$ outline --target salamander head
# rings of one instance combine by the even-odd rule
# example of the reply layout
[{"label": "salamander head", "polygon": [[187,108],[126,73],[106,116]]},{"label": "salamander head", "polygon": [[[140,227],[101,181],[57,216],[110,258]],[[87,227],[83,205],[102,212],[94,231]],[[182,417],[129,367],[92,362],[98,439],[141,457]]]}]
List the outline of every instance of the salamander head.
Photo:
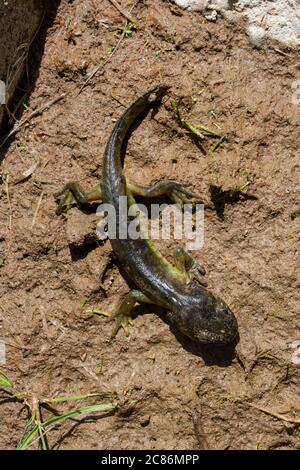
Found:
[{"label": "salamander head", "polygon": [[197,286],[190,295],[185,298],[183,302],[180,302],[180,308],[177,307],[176,310],[168,315],[169,319],[178,329],[181,332],[195,341],[204,344],[237,344],[239,338],[237,321],[233,313],[224,301],[201,286]]},{"label": "salamander head", "polygon": [[149,104],[159,103],[159,102],[168,91],[170,88],[170,86],[163,84],[159,85],[158,85],[148,92],[144,97],[145,100],[147,97]]}]

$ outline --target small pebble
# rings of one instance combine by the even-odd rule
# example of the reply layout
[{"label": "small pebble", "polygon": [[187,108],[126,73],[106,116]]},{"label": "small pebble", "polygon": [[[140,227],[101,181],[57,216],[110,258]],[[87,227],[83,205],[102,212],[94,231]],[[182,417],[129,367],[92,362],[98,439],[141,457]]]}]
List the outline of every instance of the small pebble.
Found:
[{"label": "small pebble", "polygon": [[145,416],[141,417],[140,421],[140,425],[143,427],[145,427],[149,425],[150,423],[150,415]]},{"label": "small pebble", "polygon": [[294,365],[295,365],[299,366],[300,364],[300,348],[299,348],[292,354],[291,361]]},{"label": "small pebble", "polygon": [[260,48],[263,44],[265,40],[266,33],[264,28],[263,27],[252,24],[247,27],[246,32],[248,36],[251,43],[258,48]]},{"label": "small pebble", "polygon": [[207,13],[205,16],[205,18],[209,21],[215,22],[217,19],[218,15],[216,10],[211,11],[208,15]]}]

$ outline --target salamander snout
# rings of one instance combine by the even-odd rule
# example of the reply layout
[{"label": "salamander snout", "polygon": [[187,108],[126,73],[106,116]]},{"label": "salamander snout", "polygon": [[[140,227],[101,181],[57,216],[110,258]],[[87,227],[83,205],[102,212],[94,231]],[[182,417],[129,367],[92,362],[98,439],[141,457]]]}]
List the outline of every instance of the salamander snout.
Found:
[{"label": "salamander snout", "polygon": [[218,343],[231,344],[237,342],[239,337],[238,332],[238,326],[237,321],[233,313],[229,307],[222,300],[217,298],[215,306],[215,313],[212,319],[212,325],[214,325],[213,331],[211,333],[214,338],[213,342]]},{"label": "salamander snout", "polygon": [[199,291],[189,298],[189,303],[187,303],[179,310],[175,314],[171,315],[174,324],[186,335],[195,341],[204,344],[224,344],[236,345],[239,339],[238,324],[234,314],[225,302],[217,296],[212,294],[204,288],[198,287]]}]

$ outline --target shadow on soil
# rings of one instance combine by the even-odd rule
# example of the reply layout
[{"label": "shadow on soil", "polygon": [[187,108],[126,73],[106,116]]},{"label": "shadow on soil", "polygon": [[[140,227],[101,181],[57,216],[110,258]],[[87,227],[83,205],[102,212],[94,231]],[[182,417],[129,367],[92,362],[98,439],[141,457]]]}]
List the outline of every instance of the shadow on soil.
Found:
[{"label": "shadow on soil", "polygon": [[171,332],[186,351],[196,356],[201,357],[207,366],[212,366],[216,365],[222,367],[227,367],[231,365],[236,356],[235,350],[236,344],[228,345],[207,345],[203,344],[201,345],[193,341],[189,338],[183,335],[168,322],[165,311],[161,308],[151,305],[142,305],[144,306],[139,306],[134,309],[134,317],[135,317],[141,314],[154,313],[163,321],[169,325]]},{"label": "shadow on soil", "polygon": [[[12,101],[9,105],[10,111],[18,120],[22,117],[22,113],[24,109],[24,104],[28,101],[33,90],[38,77],[41,63],[44,52],[45,44],[48,30],[53,24],[55,20],[58,8],[60,4],[61,0],[53,0],[50,2],[43,0],[44,6],[43,20],[36,33],[33,41],[29,48],[27,62],[24,66],[24,70],[23,77],[20,81]],[[5,139],[13,124],[12,122],[7,122],[1,130],[0,135],[5,142],[1,149],[1,140],[0,143],[0,162],[4,160],[8,148],[13,138]]]}]

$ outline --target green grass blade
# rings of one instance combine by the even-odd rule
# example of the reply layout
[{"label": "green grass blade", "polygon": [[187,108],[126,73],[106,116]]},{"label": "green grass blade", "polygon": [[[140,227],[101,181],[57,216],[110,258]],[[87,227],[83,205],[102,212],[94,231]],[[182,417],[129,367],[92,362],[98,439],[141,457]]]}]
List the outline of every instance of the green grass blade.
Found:
[{"label": "green grass blade", "polygon": [[86,314],[92,314],[101,315],[106,317],[110,317],[112,315],[109,312],[99,309],[92,307],[94,308],[87,309],[83,312]]},{"label": "green grass blade", "polygon": [[44,428],[46,428],[52,425],[61,423],[67,419],[79,416],[86,414],[107,411],[112,411],[118,408],[118,403],[114,402],[115,403],[102,404],[96,405],[92,405],[78,408],[67,413],[63,415],[53,417],[43,423]]},{"label": "green grass blade", "polygon": [[46,443],[45,436],[44,426],[40,421],[38,424],[38,430],[41,443],[41,449],[44,450],[48,450],[47,441]]},{"label": "green grass blade", "polygon": [[12,383],[4,373],[0,370],[0,385],[4,387],[12,387]]},{"label": "green grass blade", "polygon": [[111,393],[106,393],[102,392],[104,393],[92,393],[84,395],[78,395],[68,396],[56,397],[45,400],[44,401],[48,403],[58,403],[72,401],[77,401],[82,400],[93,397],[101,397],[106,398],[112,395]]},{"label": "green grass blade", "polygon": [[36,424],[31,431],[27,433],[18,445],[16,450],[24,450],[32,443],[35,438],[41,437],[42,449],[47,449],[47,446],[44,437],[50,427],[54,427],[59,424],[68,419],[92,413],[102,412],[106,411],[107,412],[116,410],[119,406],[117,402],[110,403],[93,405],[81,407],[59,416],[55,416],[46,421],[42,425],[42,429]]},{"label": "green grass blade", "polygon": [[195,125],[194,127],[201,129],[203,131],[209,135],[207,136],[212,136],[220,138],[224,137],[218,132],[213,129],[207,127],[202,125]]},{"label": "green grass blade", "polygon": [[39,429],[38,425],[35,425],[31,431],[26,434],[20,442],[17,447],[17,450],[25,450],[39,433]]}]

